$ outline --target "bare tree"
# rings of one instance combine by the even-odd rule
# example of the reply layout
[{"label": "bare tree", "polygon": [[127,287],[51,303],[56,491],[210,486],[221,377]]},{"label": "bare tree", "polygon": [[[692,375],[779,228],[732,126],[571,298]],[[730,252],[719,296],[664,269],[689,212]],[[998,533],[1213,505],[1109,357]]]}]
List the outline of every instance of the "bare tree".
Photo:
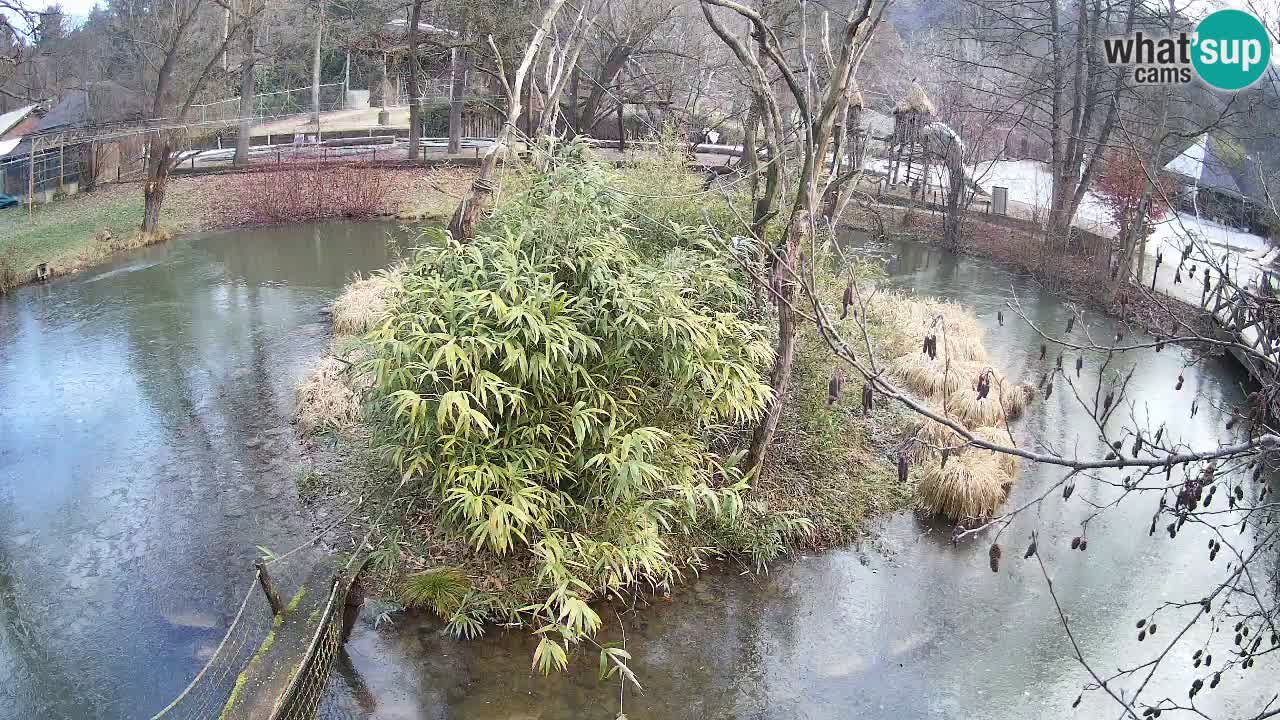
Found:
[{"label": "bare tree", "polygon": [[236,14],[238,19],[219,41],[223,4],[205,0],[178,0],[172,3],[133,9],[117,17],[117,30],[135,61],[136,81],[148,98],[147,121],[154,127],[148,134],[144,210],[141,231],[151,233],[157,230],[171,172],[177,161],[176,155],[190,109],[219,69],[223,53],[258,10]]},{"label": "bare tree", "polygon": [[[244,166],[249,163],[249,153],[251,142],[252,125],[256,117],[256,101],[257,85],[256,80],[258,51],[256,37],[256,21],[250,20],[243,24],[243,57],[240,69],[240,97],[239,120],[233,165]],[[253,8],[257,6],[256,2],[245,0],[246,7]],[[255,16],[262,10],[258,8],[248,13]],[[244,12],[244,8],[237,6],[238,11]]]},{"label": "bare tree", "polygon": [[592,6],[591,0],[584,0],[579,6],[577,15],[563,37],[558,33],[552,34],[553,44],[545,54],[543,72],[534,76],[534,83],[540,97],[542,110],[536,135],[542,136],[554,133],[561,114],[560,101],[569,80],[579,72],[578,63],[586,38],[588,8]]},{"label": "bare tree", "polygon": [[668,28],[678,9],[678,4],[669,0],[628,0],[603,4],[598,18],[587,16],[590,26],[585,35],[586,48],[582,54],[588,62],[575,63],[580,71],[573,74],[570,84],[572,121],[576,132],[590,135],[598,123],[615,111],[622,100],[613,89],[633,59],[650,47],[661,30]]},{"label": "bare tree", "polygon": [[477,178],[473,181],[470,191],[459,204],[449,225],[450,234],[459,242],[470,242],[474,237],[476,224],[484,213],[491,207],[495,193],[494,178],[499,154],[508,152],[510,139],[522,112],[522,94],[527,76],[555,19],[565,0],[550,0],[534,33],[525,47],[522,58],[511,79],[507,77],[501,54],[491,35],[487,39],[497,65],[497,75],[501,83],[506,101],[506,117],[492,147],[483,159]]},{"label": "bare tree", "polygon": [[[836,119],[844,113],[851,99],[848,89],[873,24],[871,0],[855,4],[844,20],[836,52],[831,52],[825,87],[819,86],[814,65],[807,51],[807,42],[802,46],[803,81],[786,57],[777,32],[759,12],[731,0],[702,0],[703,14],[715,33],[729,48],[747,70],[755,98],[765,107],[765,142],[770,164],[777,166],[780,176],[786,177],[786,162],[783,147],[786,138],[782,113],[763,63],[767,61],[780,76],[800,118],[800,137],[795,153],[798,167],[782,239],[777,248],[770,248],[774,268],[768,284],[777,304],[779,334],[771,380],[774,397],[753,436],[750,452],[751,466],[761,467],[772,443],[786,401],[794,361],[797,317],[793,304],[795,287],[789,276],[803,264],[805,251],[814,239],[820,200],[825,192],[820,179]],[[718,19],[714,7],[728,9],[749,22],[757,52],[753,52]],[[752,228],[757,242],[764,241],[764,234]]]},{"label": "bare tree", "polygon": [[420,23],[423,0],[413,0],[411,4],[408,24],[409,70],[408,90],[410,107],[409,118],[409,160],[418,159],[420,152],[421,124],[421,91],[419,79],[421,71],[419,56]]},{"label": "bare tree", "polygon": [[1122,68],[1108,66],[1100,54],[1101,37],[1132,31],[1139,4],[1136,0],[1080,0],[1074,3],[1074,12],[1067,12],[1058,0],[1033,0],[1011,4],[984,0],[967,0],[970,21],[949,35],[957,52],[948,59],[958,74],[982,79],[986,90],[1003,98],[1012,111],[1037,128],[1050,148],[1050,167],[1053,180],[1047,226],[1047,241],[1060,246],[1066,242],[1073,218],[1096,173],[1101,156],[1116,125],[1125,76]]},{"label": "bare tree", "polygon": [[318,0],[317,5],[317,16],[314,39],[312,63],[312,124],[315,128],[317,142],[320,142],[321,122],[321,58],[322,44],[325,20],[325,0]]}]

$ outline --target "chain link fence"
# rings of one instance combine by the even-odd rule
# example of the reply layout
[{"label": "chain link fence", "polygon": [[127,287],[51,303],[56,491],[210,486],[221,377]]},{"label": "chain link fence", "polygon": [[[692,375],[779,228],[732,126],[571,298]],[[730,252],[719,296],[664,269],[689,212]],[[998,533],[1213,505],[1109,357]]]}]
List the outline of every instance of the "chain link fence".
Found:
[{"label": "chain link fence", "polygon": [[335,580],[327,603],[316,623],[316,632],[290,684],[280,698],[269,720],[315,720],[325,694],[328,679],[343,645],[343,611],[350,584],[340,578]]},{"label": "chain link fence", "polygon": [[[313,111],[312,86],[254,95],[253,115],[257,118],[272,118],[309,113]],[[191,106],[189,115],[190,121],[204,123],[222,123],[232,124],[238,121],[241,109],[241,97],[235,97],[211,103]],[[345,85],[340,82],[320,85],[320,111],[325,112],[345,109]]]}]

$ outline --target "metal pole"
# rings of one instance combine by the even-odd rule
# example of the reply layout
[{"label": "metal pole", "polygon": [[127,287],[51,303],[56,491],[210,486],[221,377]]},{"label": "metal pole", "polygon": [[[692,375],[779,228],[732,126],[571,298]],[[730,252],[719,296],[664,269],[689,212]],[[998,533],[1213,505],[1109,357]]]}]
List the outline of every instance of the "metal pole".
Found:
[{"label": "metal pole", "polygon": [[30,222],[33,212],[34,193],[35,185],[35,156],[38,144],[38,140],[33,139],[31,146],[29,157],[28,199],[28,217]]}]

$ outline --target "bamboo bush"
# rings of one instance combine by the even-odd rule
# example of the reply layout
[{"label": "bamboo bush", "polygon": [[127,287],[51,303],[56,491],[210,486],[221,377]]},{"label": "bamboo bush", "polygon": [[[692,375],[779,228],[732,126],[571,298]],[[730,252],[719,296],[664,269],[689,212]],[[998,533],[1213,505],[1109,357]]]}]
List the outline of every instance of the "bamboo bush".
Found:
[{"label": "bamboo bush", "polygon": [[733,312],[747,299],[730,260],[718,257],[694,231],[680,227],[680,245],[655,258],[636,251],[624,206],[607,188],[608,172],[590,163],[557,163],[502,202],[471,243],[422,249],[408,262],[388,299],[382,321],[365,338],[369,358],[362,367],[374,381],[368,416],[385,451],[414,492],[440,504],[440,521],[477,552],[530,559],[543,597],[519,612],[542,635],[534,663],[544,671],[565,665],[567,647],[593,635],[602,621],[586,601],[637,586],[665,587],[697,558],[710,530],[735,527],[749,483],[734,460],[711,449],[725,429],[759,418],[770,393],[760,374],[771,354],[763,330]]}]

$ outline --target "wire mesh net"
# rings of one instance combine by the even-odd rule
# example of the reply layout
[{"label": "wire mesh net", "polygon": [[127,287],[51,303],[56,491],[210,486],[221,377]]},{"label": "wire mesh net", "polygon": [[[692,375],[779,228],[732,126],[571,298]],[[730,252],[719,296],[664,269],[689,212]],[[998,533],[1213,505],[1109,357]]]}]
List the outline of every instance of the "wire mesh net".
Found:
[{"label": "wire mesh net", "polygon": [[[254,95],[253,115],[258,118],[276,117],[307,113],[314,110],[312,88],[304,87]],[[193,120],[205,123],[216,122],[233,123],[239,119],[241,103],[239,96],[209,103],[192,106],[189,115]],[[320,112],[326,112],[343,109],[345,86],[340,83],[330,83],[319,86]]]},{"label": "wire mesh net", "polygon": [[325,697],[328,680],[343,645],[343,611],[348,584],[339,580],[335,582],[329,601],[319,619],[315,635],[312,643],[300,664],[294,679],[277,704],[270,720],[314,720]]},{"label": "wire mesh net", "polygon": [[238,612],[217,648],[204,667],[181,694],[154,716],[152,720],[206,720],[219,717],[223,707],[235,692],[241,674],[259,650],[263,641],[271,630],[273,617],[268,601],[259,588],[256,574],[248,585]]}]

